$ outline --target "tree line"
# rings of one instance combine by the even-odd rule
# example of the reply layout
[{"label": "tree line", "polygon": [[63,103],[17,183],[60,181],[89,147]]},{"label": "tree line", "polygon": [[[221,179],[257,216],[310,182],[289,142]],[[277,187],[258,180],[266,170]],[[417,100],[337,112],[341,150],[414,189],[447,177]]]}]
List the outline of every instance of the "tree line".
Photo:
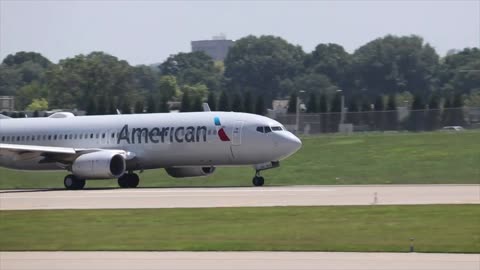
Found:
[{"label": "tree line", "polygon": [[57,108],[86,110],[88,114],[112,114],[119,110],[123,113],[166,112],[173,108],[182,111],[197,111],[202,109],[201,104],[207,101],[212,109],[240,111],[264,114],[274,99],[284,99],[304,92],[302,99],[306,104],[308,112],[335,112],[340,110],[338,103],[339,89],[346,100],[350,112],[365,111],[377,106],[387,108],[394,101],[409,101],[409,106],[413,108],[414,100],[422,100],[424,104],[443,108],[451,106],[456,98],[472,106],[480,106],[480,49],[470,48],[449,52],[447,56],[441,58],[432,46],[418,36],[396,36],[388,35],[369,42],[351,53],[346,52],[340,44],[320,44],[309,53],[279,37],[271,36],[247,36],[236,41],[223,62],[216,62],[202,52],[180,53],[171,56],[159,65],[148,65],[131,66],[128,62],[103,52],[95,52],[85,55],[79,55],[53,63],[37,52],[20,52],[7,56],[0,65],[0,95],[11,95],[16,97],[16,110],[40,110]]}]

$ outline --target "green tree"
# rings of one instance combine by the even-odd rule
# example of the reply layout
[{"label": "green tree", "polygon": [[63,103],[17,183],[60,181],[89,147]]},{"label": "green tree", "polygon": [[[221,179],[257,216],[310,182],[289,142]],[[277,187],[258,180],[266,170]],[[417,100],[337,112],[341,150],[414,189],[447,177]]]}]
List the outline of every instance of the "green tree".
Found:
[{"label": "green tree", "polygon": [[307,112],[310,113],[314,113],[318,112],[317,103],[317,98],[314,92],[310,93],[307,106]]},{"label": "green tree", "polygon": [[452,117],[453,123],[454,125],[463,126],[467,123],[465,123],[464,108],[464,103],[463,96],[461,93],[457,93],[456,95],[455,93],[453,100],[453,104],[452,104],[454,108],[452,112]]},{"label": "green tree", "polygon": [[439,66],[439,57],[433,48],[419,36],[404,36],[400,37],[389,35],[376,39],[362,46],[354,52],[353,57],[352,71],[357,80],[356,89],[364,89],[366,94],[373,96],[386,93],[389,94],[402,92],[408,90],[415,94],[422,94],[433,89],[436,85],[435,76]]},{"label": "green tree", "polygon": [[182,97],[180,111],[183,112],[191,112],[192,110],[192,105],[190,100],[190,96],[188,91],[187,91],[185,92],[184,92]]},{"label": "green tree", "polygon": [[168,97],[167,95],[162,95],[159,106],[159,112],[163,113],[167,113],[169,112]]},{"label": "green tree", "polygon": [[245,112],[248,113],[253,113],[254,111],[255,104],[254,101],[252,94],[250,91],[247,91],[244,96],[245,97],[243,100],[244,104],[243,107]]},{"label": "green tree", "polygon": [[176,79],[174,76],[170,75],[165,75],[167,76],[161,76],[158,83],[159,87],[159,91],[161,95],[167,97],[168,99],[172,99],[174,97],[179,97],[181,92]]},{"label": "green tree", "polygon": [[225,66],[225,76],[227,79],[227,88],[236,91],[251,91],[256,95],[262,95],[267,102],[278,96],[285,96],[292,90],[285,86],[285,79],[293,80],[302,68],[303,64],[304,53],[301,47],[290,44],[281,38],[272,36],[247,36],[236,41],[234,45],[230,48],[229,52],[224,62]]},{"label": "green tree", "polygon": [[217,106],[219,111],[229,111],[231,110],[229,98],[226,91],[222,91],[221,95],[220,96],[218,106]]},{"label": "green tree", "polygon": [[375,99],[374,106],[374,118],[373,116],[375,128],[377,130],[381,130],[381,131],[385,130],[386,121],[386,117],[385,108],[383,97],[382,95],[378,95]]},{"label": "green tree", "polygon": [[351,55],[346,52],[343,47],[337,44],[319,44],[312,53],[306,55],[305,60],[305,67],[309,73],[320,74],[326,75],[334,84],[343,89],[348,89],[351,83],[348,77],[352,59]]},{"label": "green tree", "polygon": [[138,100],[135,104],[134,109],[134,113],[138,114],[143,113],[144,113],[144,102],[142,100]]},{"label": "green tree", "polygon": [[38,98],[40,99],[33,99],[32,103],[31,104],[27,106],[26,110],[29,111],[40,111],[47,110],[48,108],[48,102],[47,100],[43,98]]},{"label": "green tree", "polygon": [[295,113],[296,113],[297,107],[297,94],[296,92],[292,92],[290,95],[289,99],[287,112],[292,114]]},{"label": "green tree", "polygon": [[96,103],[94,97],[91,97],[88,101],[87,105],[86,106],[86,115],[96,115],[97,113],[97,108]]},{"label": "green tree", "polygon": [[441,118],[441,113],[439,103],[439,99],[438,95],[433,94],[430,98],[426,115],[426,130],[432,131],[440,128]]},{"label": "green tree", "polygon": [[107,104],[107,98],[104,96],[102,95],[98,97],[97,102],[97,114],[100,115],[106,115],[108,111]]},{"label": "green tree", "polygon": [[328,105],[328,99],[326,94],[321,94],[319,98],[319,112],[321,113],[320,118],[320,126],[321,132],[326,133],[328,132],[329,122],[330,117]]},{"label": "green tree", "polygon": [[414,98],[412,106],[412,110],[410,112],[409,118],[407,126],[407,129],[411,131],[421,131],[425,130],[425,108],[426,106],[422,97],[423,96],[416,94]]},{"label": "green tree", "polygon": [[87,104],[91,98],[98,96],[108,96],[109,98],[124,99],[132,99],[135,95],[136,84],[132,67],[125,61],[119,60],[115,57],[101,52],[93,52],[87,55],[78,55],[73,58],[68,58],[60,61],[59,64],[52,67],[46,73],[47,86],[49,91],[48,96],[49,103],[51,107],[73,108],[86,108]]},{"label": "green tree", "polygon": [[200,96],[196,96],[193,101],[191,109],[193,110],[191,111],[198,112],[203,111],[202,102],[203,104],[202,98]]},{"label": "green tree", "polygon": [[121,99],[120,112],[123,114],[130,114],[132,113],[131,106],[129,101],[125,99],[123,99],[122,101]]},{"label": "green tree", "polygon": [[181,53],[171,56],[158,67],[162,75],[170,75],[176,77],[180,85],[187,85],[204,84],[209,90],[216,91],[220,89],[220,82],[222,75],[220,67],[216,66],[212,58],[202,52],[192,52],[190,53]]},{"label": "green tree", "polygon": [[468,94],[476,90],[480,90],[480,73],[477,71],[480,70],[480,48],[465,48],[464,50],[448,55],[442,60],[438,77],[442,90],[445,95],[452,95],[457,93]]},{"label": "green tree", "polygon": [[244,110],[243,104],[243,100],[240,94],[239,93],[235,93],[233,96],[232,105],[232,111],[237,112],[243,112]]},{"label": "green tree", "polygon": [[387,105],[387,120],[386,129],[391,130],[397,130],[398,128],[398,116],[396,100],[395,94],[391,94],[388,96]]},{"label": "green tree", "polygon": [[265,102],[263,96],[259,95],[257,98],[255,105],[255,114],[261,115],[265,115],[266,111]]},{"label": "green tree", "polygon": [[152,96],[148,98],[147,103],[147,107],[146,112],[149,113],[153,113],[157,112],[156,104],[155,102],[155,98]]},{"label": "green tree", "polygon": [[329,124],[328,128],[328,132],[338,132],[338,127],[340,122],[342,109],[341,106],[341,94],[338,93],[334,95],[334,97],[331,102],[331,108],[328,122]]},{"label": "green tree", "polygon": [[216,105],[217,105],[215,93],[212,91],[210,91],[208,95],[207,102],[211,110],[212,111],[216,111],[217,107]]}]

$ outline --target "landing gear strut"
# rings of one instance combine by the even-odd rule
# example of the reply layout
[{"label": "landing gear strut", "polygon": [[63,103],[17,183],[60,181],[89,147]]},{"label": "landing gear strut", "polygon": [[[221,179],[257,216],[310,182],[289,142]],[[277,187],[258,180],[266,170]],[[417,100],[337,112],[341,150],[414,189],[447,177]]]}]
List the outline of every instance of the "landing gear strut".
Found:
[{"label": "landing gear strut", "polygon": [[255,176],[253,177],[252,182],[254,186],[263,186],[264,184],[264,179],[261,175],[260,177],[260,171],[257,171]]},{"label": "landing gear strut", "polygon": [[81,179],[77,177],[74,175],[70,174],[70,175],[65,176],[64,181],[64,185],[67,190],[79,190],[84,188],[85,184],[85,179]]},{"label": "landing gear strut", "polygon": [[139,182],[139,178],[137,174],[133,173],[127,173],[118,178],[118,183],[121,188],[134,188],[138,186]]}]

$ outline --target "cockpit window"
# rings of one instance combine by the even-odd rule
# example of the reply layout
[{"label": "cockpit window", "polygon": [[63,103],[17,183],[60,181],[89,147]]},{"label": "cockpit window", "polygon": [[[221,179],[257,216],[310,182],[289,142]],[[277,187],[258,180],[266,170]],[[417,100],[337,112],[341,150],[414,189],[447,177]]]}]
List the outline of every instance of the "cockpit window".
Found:
[{"label": "cockpit window", "polygon": [[267,133],[272,132],[271,128],[269,126],[265,126],[264,129],[265,129],[265,133]]},{"label": "cockpit window", "polygon": [[261,133],[264,133],[264,127],[257,127],[256,130],[257,131]]},{"label": "cockpit window", "polygon": [[281,126],[273,126],[271,129],[274,131],[282,131],[283,130]]}]

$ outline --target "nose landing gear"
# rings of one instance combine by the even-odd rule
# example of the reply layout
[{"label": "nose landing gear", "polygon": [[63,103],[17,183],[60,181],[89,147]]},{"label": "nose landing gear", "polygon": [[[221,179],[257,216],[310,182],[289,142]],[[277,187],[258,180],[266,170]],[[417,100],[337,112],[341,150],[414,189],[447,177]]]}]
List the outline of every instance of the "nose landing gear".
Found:
[{"label": "nose landing gear", "polygon": [[263,186],[264,184],[264,179],[260,174],[261,171],[279,167],[280,165],[279,161],[272,161],[270,162],[253,165],[256,171],[254,178],[252,180],[253,185],[256,186]]},{"label": "nose landing gear", "polygon": [[260,171],[257,171],[255,176],[253,177],[252,182],[254,186],[263,186],[264,184],[264,177],[260,176]]}]

